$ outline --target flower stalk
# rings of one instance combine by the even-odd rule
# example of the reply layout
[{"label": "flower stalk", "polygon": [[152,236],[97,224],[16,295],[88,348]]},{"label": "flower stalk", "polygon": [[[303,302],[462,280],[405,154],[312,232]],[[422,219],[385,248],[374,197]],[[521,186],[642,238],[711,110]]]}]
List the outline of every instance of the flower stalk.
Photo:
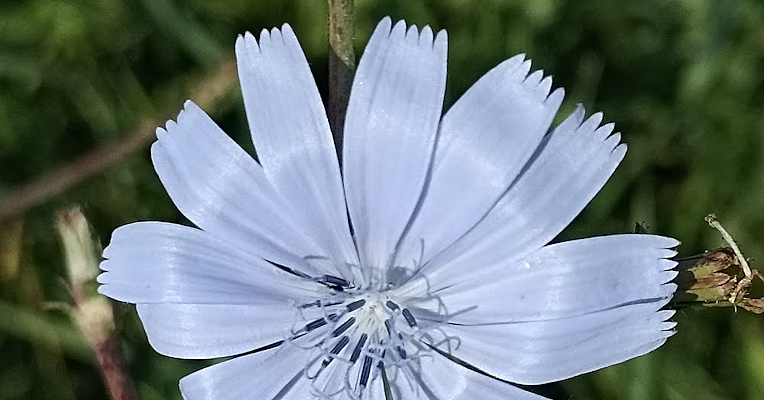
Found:
[{"label": "flower stalk", "polygon": [[355,54],[353,45],[354,33],[354,0],[328,0],[329,11],[328,16],[330,53],[329,58],[329,84],[328,117],[336,149],[341,155],[342,138],[346,111],[355,69]]},{"label": "flower stalk", "polygon": [[95,289],[95,279],[99,271],[97,254],[101,253],[100,244],[93,236],[88,223],[78,206],[58,213],[56,222],[56,226],[61,238],[64,251],[69,285],[73,302],[73,307],[60,307],[67,310],[81,331],[95,355],[111,400],[136,400],[133,384],[129,376],[125,371],[122,353],[116,335],[112,307],[107,298],[98,294]]}]

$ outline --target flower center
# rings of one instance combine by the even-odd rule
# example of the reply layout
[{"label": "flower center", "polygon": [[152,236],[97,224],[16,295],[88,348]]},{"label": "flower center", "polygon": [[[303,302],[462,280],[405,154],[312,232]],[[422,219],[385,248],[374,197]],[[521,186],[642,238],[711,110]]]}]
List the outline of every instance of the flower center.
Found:
[{"label": "flower center", "polygon": [[412,313],[400,299],[396,298],[394,290],[359,289],[353,288],[340,278],[324,277],[321,283],[333,287],[332,294],[321,300],[297,306],[302,319],[295,326],[288,342],[313,353],[304,371],[306,377],[311,380],[314,395],[322,399],[332,399],[346,392],[352,399],[361,399],[372,381],[379,378],[392,380],[410,373],[410,363],[423,353],[431,350],[418,340],[427,329],[423,329]]}]

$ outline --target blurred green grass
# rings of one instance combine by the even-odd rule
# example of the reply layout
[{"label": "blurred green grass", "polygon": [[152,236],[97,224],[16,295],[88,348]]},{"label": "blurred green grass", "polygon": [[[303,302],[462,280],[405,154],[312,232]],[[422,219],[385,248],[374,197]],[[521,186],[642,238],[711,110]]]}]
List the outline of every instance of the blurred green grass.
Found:
[{"label": "blurred green grass", "polygon": [[[357,1],[357,48],[360,53],[377,20],[386,15],[449,31],[448,106],[483,73],[505,58],[523,51],[568,91],[562,115],[580,103],[616,122],[631,150],[604,190],[561,238],[632,231],[635,221],[646,223],[651,231],[682,239],[681,253],[689,255],[721,245],[718,234],[707,227],[702,217],[714,211],[752,259],[763,260],[764,200],[764,3],[757,0],[514,0]],[[0,198],[14,192],[14,188],[87,152],[123,137],[145,120],[180,108],[191,87],[232,57],[235,34],[290,23],[298,34],[321,89],[325,90],[327,53],[325,1],[87,0],[6,0],[0,4]],[[0,399],[106,399],[93,358],[67,317],[44,309],[45,301],[65,301],[68,295],[59,278],[66,275],[52,219],[57,208],[74,203],[82,205],[105,244],[113,228],[135,220],[183,221],[155,177],[145,149],[0,226]],[[728,309],[679,310],[678,333],[656,352],[624,364],[541,389],[556,399],[753,399],[764,398],[764,319]],[[167,359],[150,350],[132,306],[116,305],[127,360],[142,400],[179,399],[177,379],[206,363]],[[233,137],[251,151],[239,93],[231,93],[214,106],[213,116]]]}]

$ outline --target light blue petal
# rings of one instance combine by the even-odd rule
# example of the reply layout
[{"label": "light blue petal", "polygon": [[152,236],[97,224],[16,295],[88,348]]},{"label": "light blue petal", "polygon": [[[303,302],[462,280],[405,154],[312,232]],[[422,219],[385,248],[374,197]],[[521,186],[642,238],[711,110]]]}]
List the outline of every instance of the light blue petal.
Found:
[{"label": "light blue petal", "polygon": [[443,335],[453,344],[451,353],[486,372],[510,381],[525,384],[538,384],[564,379],[621,362],[646,353],[660,346],[672,333],[673,323],[667,321],[674,311],[660,311],[670,300],[676,288],[670,281],[677,275],[672,269],[677,263],[668,259],[676,254],[671,248],[679,243],[674,239],[651,235],[615,235],[566,242],[548,246],[519,260],[473,268],[471,273],[449,279],[435,278],[431,290],[445,310],[438,318],[420,301],[420,307],[409,307],[417,319],[427,323],[438,323]]},{"label": "light blue petal", "polygon": [[471,228],[485,215],[512,183],[537,148],[558,110],[565,93],[560,88],[550,95],[551,77],[542,79],[542,70],[529,74],[530,60],[524,61],[521,55],[507,60],[488,72],[464,94],[444,116],[436,147],[431,175],[422,203],[399,254],[399,263],[404,265],[421,253],[423,263],[452,243]]},{"label": "light blue petal", "polygon": [[665,321],[673,315],[675,311],[656,311],[670,300],[666,299],[660,302],[637,304],[569,318],[505,324],[473,325],[469,326],[445,325],[442,329],[443,334],[458,340],[458,345],[452,348],[452,354],[490,374],[514,382],[524,384],[540,384],[558,381],[613,365],[643,355],[660,347],[673,332],[674,323]]},{"label": "light blue petal", "polygon": [[445,92],[447,40],[445,32],[441,31],[434,39],[432,29],[425,27],[419,32],[415,26],[406,27],[405,21],[399,21],[391,30],[391,21],[386,17],[376,28],[360,61],[351,92],[346,120],[343,153],[343,171],[348,207],[362,264],[380,270],[385,269],[420,197],[430,163]]},{"label": "light blue petal", "polygon": [[137,310],[150,344],[158,353],[171,357],[186,359],[207,359],[237,355],[281,340],[288,336],[293,328],[296,317],[295,307],[283,304],[260,305],[194,304],[158,304],[137,304]]},{"label": "light blue petal", "polygon": [[591,200],[610,177],[625,154],[626,146],[620,143],[620,134],[610,135],[613,129],[612,123],[599,127],[602,118],[601,114],[596,114],[584,121],[584,111],[582,106],[546,137],[517,180],[484,218],[478,224],[455,243],[430,260],[420,271],[431,279],[440,274],[451,276],[463,276],[478,268],[519,259],[547,244],[565,228]]},{"label": "light blue petal", "polygon": [[285,399],[304,399],[309,398],[310,381],[304,376],[304,369],[311,357],[311,353],[292,345],[283,345],[276,349],[243,356],[208,367],[184,377],[180,382],[180,389],[185,400],[236,400],[248,398],[252,398],[272,400],[282,393]]},{"label": "light blue petal", "polygon": [[391,388],[393,395],[393,399],[400,400],[418,399],[479,400],[543,400],[544,398],[510,384],[478,373],[456,363],[439,354],[434,353],[420,358],[416,366],[411,363],[405,364],[406,372],[391,376]]},{"label": "light blue petal", "polygon": [[304,234],[306,230],[285,205],[285,201],[273,188],[264,175],[261,167],[217,126],[198,106],[188,100],[178,118],[178,122],[169,121],[165,129],[157,129],[158,141],[152,145],[152,158],[156,171],[168,193],[179,210],[196,225],[213,236],[237,245],[261,257],[283,265],[289,265],[306,273],[318,274],[331,271],[315,267],[306,262],[305,257],[321,253],[320,249],[312,239]]},{"label": "light blue petal", "polygon": [[448,321],[461,324],[477,324],[548,320],[592,313],[632,303],[648,302],[670,298],[677,287],[670,282],[676,275],[676,261],[667,259],[677,254],[672,248],[679,243],[674,239],[652,235],[625,234],[590,238],[553,244],[518,260],[474,266],[471,272],[459,275],[438,274],[428,278],[430,288],[446,305],[453,316]]},{"label": "light blue petal", "polygon": [[300,45],[291,27],[286,23],[281,29],[263,30],[258,41],[249,33],[238,37],[236,44],[237,63],[247,115],[255,147],[265,175],[282,198],[284,207],[292,211],[304,230],[320,247],[323,252],[310,256],[328,258],[350,280],[347,264],[357,264],[358,260],[349,229],[339,166],[326,115],[314,80]]},{"label": "light blue petal", "polygon": [[105,271],[97,278],[101,285],[99,292],[117,300],[135,303],[239,304],[258,305],[265,307],[314,300],[319,294],[319,285],[286,272],[250,253],[198,229],[174,224],[157,222],[141,222],[122,226],[114,231],[111,242],[103,254],[106,259],[100,266]]}]

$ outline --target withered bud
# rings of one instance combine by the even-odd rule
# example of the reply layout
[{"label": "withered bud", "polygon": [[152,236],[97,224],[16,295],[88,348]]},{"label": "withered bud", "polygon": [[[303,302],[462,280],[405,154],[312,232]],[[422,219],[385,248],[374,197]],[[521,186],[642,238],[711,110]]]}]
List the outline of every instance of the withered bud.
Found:
[{"label": "withered bud", "polygon": [[749,291],[755,277],[763,278],[757,270],[751,270],[752,276],[747,276],[735,251],[729,247],[724,247],[698,255],[678,260],[677,270],[679,274],[674,281],[678,287],[673,301],[674,305],[684,305],[699,304],[713,307],[738,306],[746,310],[759,314],[764,313],[764,299],[749,298]]},{"label": "withered bud", "polygon": [[71,316],[89,343],[94,352],[103,377],[112,400],[132,400],[136,398],[133,385],[129,376],[124,370],[123,359],[118,341],[114,335],[115,328],[112,306],[108,299],[95,291],[96,277],[99,272],[100,244],[94,236],[86,219],[78,206],[58,213],[56,225],[61,237],[74,307],[69,308]]},{"label": "withered bud", "polygon": [[95,240],[88,222],[78,206],[58,212],[57,216],[56,225],[62,241],[70,287],[74,303],[72,311],[72,316],[87,339],[91,344],[103,341],[110,337],[114,329],[114,323],[111,305],[106,298],[97,294],[94,290],[86,290],[95,286],[95,279],[99,271],[97,255],[101,245]]},{"label": "withered bud", "polygon": [[57,212],[56,226],[61,238],[64,252],[67,272],[70,286],[75,289],[93,281],[100,271],[98,265],[100,246],[94,239],[88,222],[78,206]]}]

